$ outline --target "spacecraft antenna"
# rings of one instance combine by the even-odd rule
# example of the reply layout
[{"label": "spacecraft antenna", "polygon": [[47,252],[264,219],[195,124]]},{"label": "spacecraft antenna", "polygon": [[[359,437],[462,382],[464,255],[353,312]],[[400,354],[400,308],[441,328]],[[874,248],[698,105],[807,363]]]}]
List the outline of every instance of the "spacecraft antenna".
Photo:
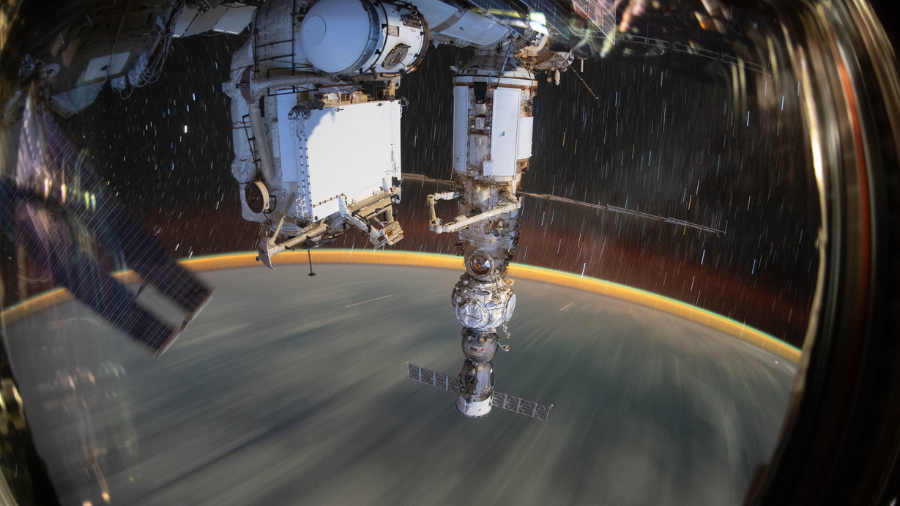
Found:
[{"label": "spacecraft antenna", "polygon": [[[600,211],[606,211],[633,216],[659,222],[669,223],[674,225],[693,228],[703,232],[712,233],[718,235],[726,235],[726,231],[670,217],[666,217],[637,211],[610,205],[596,204],[545,194],[541,194],[519,191],[518,194],[527,197],[576,205]],[[452,181],[432,178],[422,175],[407,173],[402,173],[404,180],[409,180],[426,182],[439,184],[454,185],[457,184]]]}]

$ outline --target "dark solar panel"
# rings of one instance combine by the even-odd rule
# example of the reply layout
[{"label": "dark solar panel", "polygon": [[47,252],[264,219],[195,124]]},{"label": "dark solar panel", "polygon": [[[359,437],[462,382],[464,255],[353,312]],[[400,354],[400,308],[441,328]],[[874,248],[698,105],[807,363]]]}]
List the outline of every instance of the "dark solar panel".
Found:
[{"label": "dark solar panel", "polygon": [[[77,153],[50,115],[29,104],[23,118],[16,171],[16,182],[6,179],[0,182],[0,224],[5,232],[24,248],[30,258],[76,297],[109,322],[158,354],[165,350],[211,296],[211,290],[166,253],[129,214],[97,177],[83,153]],[[184,312],[183,320],[175,323],[168,322],[143,305],[101,265],[101,247],[112,258],[118,269],[132,269],[141,279],[142,286],[149,286]]]},{"label": "dark solar panel", "polygon": [[409,378],[439,388],[453,392],[459,392],[460,386],[458,378],[436,372],[411,364],[407,363],[408,367],[408,374]]}]

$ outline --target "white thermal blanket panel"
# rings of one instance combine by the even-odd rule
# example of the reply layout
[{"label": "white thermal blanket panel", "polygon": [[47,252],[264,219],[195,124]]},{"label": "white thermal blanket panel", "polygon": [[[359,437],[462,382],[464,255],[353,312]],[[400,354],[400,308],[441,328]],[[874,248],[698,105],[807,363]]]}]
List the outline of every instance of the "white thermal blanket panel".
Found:
[{"label": "white thermal blanket panel", "polygon": [[399,151],[400,142],[399,131],[401,109],[397,101],[349,105],[321,110],[313,110],[306,122],[310,195],[314,217],[321,219],[338,211],[338,196],[346,196],[349,204],[380,192],[385,181],[390,185],[392,177],[401,178]]},{"label": "white thermal blanket panel", "polygon": [[493,176],[515,176],[516,170],[518,132],[520,109],[520,90],[508,88],[499,88],[493,91],[493,105],[491,141],[491,156],[492,166],[491,170]]},{"label": "white thermal blanket panel", "polygon": [[530,158],[532,154],[533,121],[533,117],[519,117],[519,124],[517,146],[517,159],[520,160]]},{"label": "white thermal blanket panel", "polygon": [[467,172],[468,134],[468,126],[469,118],[468,114],[469,102],[469,86],[454,86],[453,132],[453,169],[457,172],[464,174]]},{"label": "white thermal blanket panel", "polygon": [[281,176],[284,183],[291,182],[296,183],[300,181],[302,155],[300,141],[296,131],[296,125],[288,119],[291,109],[297,105],[297,94],[285,94],[276,96],[277,102],[278,134]]}]

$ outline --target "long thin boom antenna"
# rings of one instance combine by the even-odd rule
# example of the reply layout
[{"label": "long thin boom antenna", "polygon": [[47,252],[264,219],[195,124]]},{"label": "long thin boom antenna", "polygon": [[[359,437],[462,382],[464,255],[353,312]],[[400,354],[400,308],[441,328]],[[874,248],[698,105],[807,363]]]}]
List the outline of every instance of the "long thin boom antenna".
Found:
[{"label": "long thin boom antenna", "polygon": [[535,198],[573,204],[598,210],[630,215],[656,221],[694,228],[706,232],[725,235],[725,231],[669,217],[665,217],[609,205],[593,204],[555,196],[543,194],[536,194],[520,191],[517,194]]},{"label": "long thin boom antenna", "polygon": [[[597,96],[586,82],[582,77],[574,68],[570,67],[570,68],[576,76],[582,82],[585,87],[591,94],[599,104],[600,100],[598,96]],[[583,58],[582,60],[582,72],[583,70]]]},{"label": "long thin boom antenna", "polygon": [[[683,220],[640,212],[610,205],[594,204],[551,195],[530,193],[522,191],[518,191],[518,195],[527,196],[533,198],[577,205],[601,211],[607,211],[634,216],[660,222],[697,229],[704,232],[713,233],[717,235],[726,235],[725,231],[693,223]],[[435,179],[419,174],[402,173],[402,179],[450,185],[456,185],[455,181]]]},{"label": "long thin boom antenna", "polygon": [[307,252],[308,250],[308,257],[309,261],[310,273],[307,275],[311,277],[316,275],[313,271],[311,259],[311,251],[308,247]]}]

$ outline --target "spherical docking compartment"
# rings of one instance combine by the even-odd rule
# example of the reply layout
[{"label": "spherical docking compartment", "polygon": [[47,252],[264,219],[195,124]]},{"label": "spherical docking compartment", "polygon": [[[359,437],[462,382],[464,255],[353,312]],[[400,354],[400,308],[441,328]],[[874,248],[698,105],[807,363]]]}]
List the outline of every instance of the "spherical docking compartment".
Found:
[{"label": "spherical docking compartment", "polygon": [[505,277],[499,277],[491,281],[480,281],[467,272],[461,276],[460,281],[455,285],[452,300],[458,320],[466,327],[478,330],[485,330],[492,329],[508,321],[512,314],[509,304],[514,295],[510,286]]},{"label": "spherical docking compartment", "polygon": [[456,315],[459,321],[466,327],[480,329],[490,327],[492,322],[495,318],[490,313],[487,307],[481,302],[477,300],[468,299],[457,304],[456,311]]},{"label": "spherical docking compartment", "polygon": [[413,69],[424,56],[429,39],[428,28],[424,18],[408,4],[373,3],[369,0],[323,0],[312,6],[300,25],[301,47],[306,58],[318,69],[327,72],[351,75],[357,75],[371,72],[393,74]]},{"label": "spherical docking compartment", "polygon": [[516,305],[516,296],[513,292],[508,299],[506,305],[503,316],[504,321],[509,321],[513,315]]}]

